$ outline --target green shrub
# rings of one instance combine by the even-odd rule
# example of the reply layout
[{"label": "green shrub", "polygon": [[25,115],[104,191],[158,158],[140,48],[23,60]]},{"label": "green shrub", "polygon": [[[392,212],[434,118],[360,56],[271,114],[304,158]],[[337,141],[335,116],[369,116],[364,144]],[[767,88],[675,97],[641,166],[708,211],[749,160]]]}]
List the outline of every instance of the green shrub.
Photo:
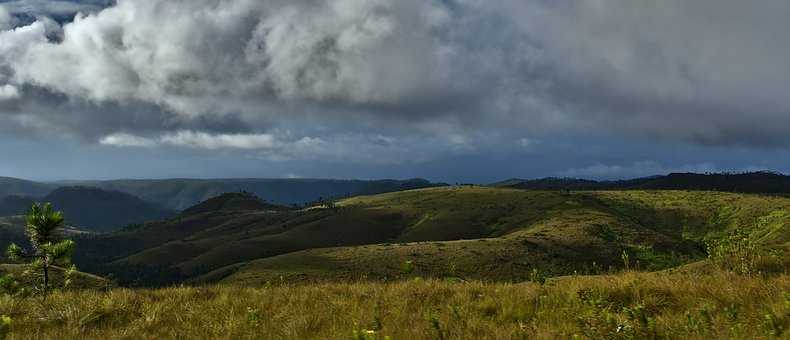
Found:
[{"label": "green shrub", "polygon": [[537,268],[533,268],[532,273],[531,271],[529,280],[534,283],[541,285],[541,286],[545,284],[547,280],[547,276]]},{"label": "green shrub", "polygon": [[612,242],[616,241],[620,238],[617,233],[610,225],[597,225],[593,226],[590,232],[592,235],[600,238],[608,242]]},{"label": "green shrub", "polygon": [[260,324],[261,319],[262,319],[260,311],[258,309],[251,307],[247,307],[247,322],[252,325],[256,326]]},{"label": "green shrub", "polygon": [[9,274],[5,274],[7,275],[0,276],[0,294],[9,295],[17,295],[21,291],[20,286],[18,282],[15,277]]},{"label": "green shrub", "polygon": [[403,262],[401,266],[401,273],[404,275],[408,275],[412,274],[415,270],[414,262],[410,260]]},{"label": "green shrub", "polygon": [[624,267],[626,271],[630,271],[630,256],[627,250],[623,250],[621,254],[621,258],[624,264]]},{"label": "green shrub", "polygon": [[635,302],[628,306],[620,306],[627,300],[617,296],[617,292],[613,292],[605,289],[584,289],[577,292],[577,296],[584,307],[582,313],[578,316],[576,321],[584,336],[591,339],[655,339],[662,338],[654,313],[654,308],[642,302]]},{"label": "green shrub", "polygon": [[16,260],[22,260],[29,263],[30,270],[42,272],[43,278],[42,285],[38,288],[44,295],[48,292],[50,281],[50,267],[57,265],[70,265],[72,255],[75,245],[74,241],[62,239],[62,231],[65,227],[65,218],[61,212],[54,210],[51,204],[44,204],[34,203],[26,217],[26,223],[25,230],[31,245],[30,249],[25,249],[13,243],[9,245],[6,252],[9,259]]},{"label": "green shrub", "polygon": [[5,315],[1,315],[3,316],[0,316],[0,339],[4,339],[7,337],[10,332],[12,324],[12,321],[11,317]]},{"label": "green shrub", "polygon": [[771,311],[767,311],[764,316],[763,325],[768,336],[779,337],[784,333],[786,328],[787,318],[782,316],[778,315]]}]

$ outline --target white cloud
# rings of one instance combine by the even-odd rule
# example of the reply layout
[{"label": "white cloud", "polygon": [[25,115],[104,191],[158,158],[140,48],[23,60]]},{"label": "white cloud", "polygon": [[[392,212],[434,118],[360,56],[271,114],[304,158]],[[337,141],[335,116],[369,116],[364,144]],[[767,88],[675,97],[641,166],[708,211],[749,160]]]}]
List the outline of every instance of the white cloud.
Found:
[{"label": "white cloud", "polygon": [[[432,159],[447,149],[457,147],[457,141],[453,136],[432,138],[428,141],[420,137],[392,137],[377,135],[351,134],[339,134],[322,137],[293,137],[289,131],[276,131],[272,133],[250,134],[215,134],[199,131],[182,130],[153,137],[138,136],[125,133],[114,133],[100,138],[99,144],[116,147],[164,147],[189,148],[207,151],[218,150],[243,153],[250,157],[275,161],[290,161],[294,160],[307,161],[348,162],[363,164],[391,164],[420,163]],[[460,152],[470,152],[471,150],[464,149]]]},{"label": "white cloud", "polygon": [[184,114],[199,114],[212,110],[206,99],[223,100],[224,109],[233,110],[233,99],[333,101],[352,103],[394,103],[430,93],[445,80],[437,73],[443,66],[432,52],[437,41],[431,33],[438,21],[432,17],[419,16],[426,11],[441,11],[441,2],[434,0],[375,1],[345,0],[317,4],[311,1],[224,1],[208,0],[184,1],[140,1],[120,0],[117,5],[93,15],[78,16],[73,23],[63,26],[63,42],[40,42],[31,45],[26,54],[10,62],[20,81],[41,85],[71,96],[97,101],[120,101],[139,100],[160,104]]},{"label": "white cloud", "polygon": [[42,20],[26,26],[8,30],[0,31],[0,66],[7,65],[22,57],[30,46],[47,42],[46,34],[52,29],[52,21]]},{"label": "white cloud", "polygon": [[152,147],[156,145],[156,141],[152,140],[148,138],[137,136],[125,133],[116,133],[104,137],[100,139],[99,143],[103,145],[119,147]]},{"label": "white cloud", "polygon": [[155,138],[143,137],[125,133],[116,133],[108,135],[100,139],[99,143],[103,145],[119,147],[143,147],[166,146],[186,147],[209,150],[226,149],[254,150],[267,149],[271,149],[277,145],[274,136],[269,134],[212,134],[204,132],[188,131],[179,131],[172,133],[168,133]]},{"label": "white cloud", "polygon": [[530,149],[535,147],[541,144],[542,143],[538,140],[531,139],[527,138],[521,138],[516,141],[516,144],[525,149]]},{"label": "white cloud", "polygon": [[15,86],[9,85],[0,85],[0,102],[7,100],[17,99],[20,95],[18,90]]},{"label": "white cloud", "polygon": [[185,131],[180,131],[176,133],[165,135],[161,137],[161,143],[169,145],[189,147],[212,150],[217,149],[244,149],[248,150],[259,149],[268,149],[272,148],[276,145],[275,136],[268,134],[211,134],[203,132]]}]

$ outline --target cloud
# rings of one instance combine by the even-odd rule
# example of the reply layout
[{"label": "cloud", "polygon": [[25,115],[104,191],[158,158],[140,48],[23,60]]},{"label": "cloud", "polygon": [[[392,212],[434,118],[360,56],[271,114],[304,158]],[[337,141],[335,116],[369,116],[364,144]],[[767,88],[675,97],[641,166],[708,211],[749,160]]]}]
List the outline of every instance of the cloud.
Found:
[{"label": "cloud", "polygon": [[7,100],[16,99],[19,97],[19,92],[17,88],[11,85],[3,85],[1,86],[0,87],[0,102]]},{"label": "cloud", "polygon": [[720,1],[694,1],[671,0],[658,3],[614,0],[573,2],[565,0],[536,12],[534,2],[508,2],[512,6],[500,8],[514,14],[533,13],[519,23],[523,33],[534,41],[527,51],[536,57],[528,58],[524,68],[533,81],[511,80],[505,102],[523,101],[513,109],[517,110],[536,102],[536,107],[548,107],[551,119],[579,129],[606,129],[622,135],[639,135],[707,144],[788,145],[787,129],[774,126],[777,121],[789,121],[790,98],[780,95],[790,83],[790,69],[782,60],[790,56],[790,45],[775,45],[789,25],[783,17],[790,14],[790,3],[783,1],[762,1],[758,4],[730,0]]},{"label": "cloud", "polygon": [[15,24],[15,18],[11,16],[11,15],[4,7],[0,5],[0,31],[11,29]]},{"label": "cloud", "polygon": [[274,136],[267,134],[212,134],[204,132],[186,131],[179,131],[177,132],[163,135],[157,138],[151,138],[133,135],[126,133],[116,133],[108,135],[100,139],[99,143],[106,146],[123,147],[151,147],[159,145],[164,145],[202,149],[212,150],[223,149],[240,149],[244,150],[265,149],[269,149],[275,146],[275,141]]},{"label": "cloud", "polygon": [[[5,30],[0,32],[0,57],[1,65],[8,67],[16,60],[23,57],[25,52],[29,46],[41,43],[46,43],[47,39],[46,37],[52,26],[52,21],[42,20],[26,26]],[[2,72],[7,75],[8,70]]]},{"label": "cloud", "polygon": [[[758,3],[731,0],[667,1],[417,0],[342,0],[322,2],[307,0],[159,0],[118,2],[11,1],[3,4],[13,15],[0,16],[0,86],[17,89],[14,104],[0,104],[0,121],[9,132],[18,129],[53,131],[111,145],[142,143],[130,136],[151,136],[151,145],[215,149],[270,150],[268,158],[341,157],[360,159],[359,150],[400,154],[410,147],[417,158],[476,152],[475,134],[498,135],[501,143],[538,149],[546,145],[531,143],[555,135],[591,135],[715,145],[785,148],[790,145],[790,97],[785,94],[790,85],[790,45],[781,43],[789,28],[790,4],[784,0],[765,0]],[[22,13],[84,13],[61,25],[43,18],[20,26],[6,18]],[[447,136],[433,146],[437,132]],[[279,136],[286,129],[294,135]],[[383,161],[378,155],[368,161]]]},{"label": "cloud", "polygon": [[537,147],[541,145],[542,144],[540,140],[536,140],[527,138],[521,138],[516,141],[517,145],[524,149],[532,149]]},{"label": "cloud", "polygon": [[99,143],[103,145],[119,147],[152,147],[156,145],[155,141],[147,138],[128,134],[126,133],[116,133],[104,137],[100,139]]},{"label": "cloud", "polygon": [[[309,1],[282,2],[278,1],[123,1],[94,15],[78,16],[73,23],[63,26],[63,41],[29,44],[23,56],[10,63],[20,82],[40,85],[70,96],[99,102],[136,100],[158,104],[184,114],[201,114],[217,109],[229,111],[244,108],[239,101],[254,100],[261,101],[300,100],[346,104],[396,104],[401,101],[424,101],[444,80],[439,72],[443,66],[433,54],[434,37],[430,34],[439,19],[424,14],[442,10],[441,2],[408,0],[400,2],[344,0],[317,5]],[[227,97],[218,109],[208,102]]]},{"label": "cloud", "polygon": [[161,143],[180,146],[192,147],[211,150],[224,148],[241,149],[267,149],[272,148],[275,144],[274,136],[267,134],[224,134],[214,135],[202,132],[185,131],[181,131],[174,134],[166,135],[161,138]]},{"label": "cloud", "polygon": [[65,19],[71,17],[80,12],[85,13],[89,13],[98,11],[110,4],[113,0],[98,0],[64,1],[42,0],[13,0],[0,3],[0,7],[4,7],[7,12],[18,15],[37,16],[60,17]]},{"label": "cloud", "polygon": [[326,136],[304,137],[294,136],[292,132],[279,130],[271,133],[227,134],[216,134],[199,131],[183,130],[152,136],[140,136],[122,132],[110,134],[99,139],[99,144],[106,146],[120,148],[141,148],[164,147],[182,149],[207,150],[240,153],[246,157],[279,162],[296,161],[345,162],[382,165],[391,164],[419,164],[439,157],[448,149],[453,149],[460,153],[468,153],[465,148],[457,148],[458,140],[453,136],[436,137],[429,139],[429,146],[423,145],[427,141],[421,137],[391,137],[379,135],[357,134],[334,134]]}]

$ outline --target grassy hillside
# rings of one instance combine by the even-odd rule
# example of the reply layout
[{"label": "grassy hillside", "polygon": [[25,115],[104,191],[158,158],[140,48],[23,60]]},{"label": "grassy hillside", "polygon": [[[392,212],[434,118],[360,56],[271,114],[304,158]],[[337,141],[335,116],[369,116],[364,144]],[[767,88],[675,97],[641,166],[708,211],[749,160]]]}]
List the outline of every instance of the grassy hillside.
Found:
[{"label": "grassy hillside", "polygon": [[783,197],[743,194],[733,194],[717,192],[657,191],[622,191],[620,192],[599,192],[595,194],[602,202],[621,215],[665,233],[672,233],[688,238],[700,239],[721,234],[726,230],[743,229],[754,235],[767,246],[786,250],[790,244],[790,199]]},{"label": "grassy hillside", "polygon": [[787,249],[789,199],[784,198],[722,193],[673,191],[544,192],[474,187],[456,188],[448,187],[408,191],[347,199],[337,203],[335,207],[298,210],[259,209],[245,210],[200,209],[163,222],[151,223],[117,233],[78,240],[80,247],[76,260],[81,267],[101,273],[113,273],[123,281],[135,280],[157,284],[192,279],[200,282],[223,281],[258,284],[283,278],[295,281],[330,281],[350,278],[391,279],[400,277],[404,263],[411,261],[415,272],[427,277],[454,277],[503,281],[522,281],[536,270],[547,275],[565,275],[575,273],[605,273],[626,266],[622,254],[627,254],[630,267],[656,271],[705,258],[703,242],[737,228],[751,230],[765,246],[780,250]]},{"label": "grassy hillside", "polygon": [[[547,275],[561,275],[573,273],[600,273],[624,267],[623,252],[628,253],[630,265],[645,270],[659,270],[698,260],[705,256],[703,242],[735,229],[749,229],[764,246],[784,252],[788,246],[790,200],[784,198],[709,192],[661,191],[586,192],[580,193],[541,192],[483,188],[447,189],[424,190],[349,199],[340,203],[341,207],[361,207],[376,211],[398,211],[412,222],[397,239],[387,244],[307,250],[224,267],[200,278],[202,282],[215,280],[249,284],[259,284],[284,277],[292,281],[328,281],[352,278],[390,279],[401,277],[404,262],[411,261],[416,272],[423,276],[506,281],[521,281],[529,277],[535,269]],[[472,240],[443,241],[464,238]]]},{"label": "grassy hillside", "polygon": [[631,273],[602,276],[573,276],[550,280],[543,286],[533,283],[512,284],[471,282],[464,283],[430,280],[413,280],[394,283],[345,283],[243,287],[230,285],[146,290],[115,289],[108,292],[86,291],[56,293],[45,299],[0,299],[0,313],[13,319],[9,339],[48,339],[63,338],[96,339],[256,339],[263,337],[270,339],[636,339],[662,338],[675,339],[760,339],[787,338],[790,325],[790,275],[767,278],[751,278],[718,272],[702,275],[689,272]]}]

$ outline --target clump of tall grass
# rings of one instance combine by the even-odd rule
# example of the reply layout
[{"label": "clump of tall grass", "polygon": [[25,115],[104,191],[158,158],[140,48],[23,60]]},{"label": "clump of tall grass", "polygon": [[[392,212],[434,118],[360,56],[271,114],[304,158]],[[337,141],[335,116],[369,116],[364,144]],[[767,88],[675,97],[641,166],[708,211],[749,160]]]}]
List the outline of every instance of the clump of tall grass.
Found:
[{"label": "clump of tall grass", "polygon": [[721,269],[733,272],[741,275],[752,276],[767,272],[776,271],[783,269],[781,261],[778,254],[767,249],[756,240],[746,231],[742,229],[737,229],[720,238],[707,242],[706,248],[710,261]]},{"label": "clump of tall grass", "polygon": [[44,301],[39,297],[0,296],[0,314],[8,317],[8,338],[83,338],[87,339],[128,338],[249,339],[263,338],[288,339],[456,339],[547,339],[564,338],[621,339],[680,338],[696,339],[721,338],[745,339],[788,336],[790,327],[790,275],[746,276],[726,271],[715,270],[706,274],[684,271],[648,273],[630,272],[599,276],[573,276],[516,284],[468,281],[461,283],[427,279],[385,283],[356,283],[281,285],[254,288],[228,285],[199,287],[178,287],[147,290],[127,289],[54,291]]}]

